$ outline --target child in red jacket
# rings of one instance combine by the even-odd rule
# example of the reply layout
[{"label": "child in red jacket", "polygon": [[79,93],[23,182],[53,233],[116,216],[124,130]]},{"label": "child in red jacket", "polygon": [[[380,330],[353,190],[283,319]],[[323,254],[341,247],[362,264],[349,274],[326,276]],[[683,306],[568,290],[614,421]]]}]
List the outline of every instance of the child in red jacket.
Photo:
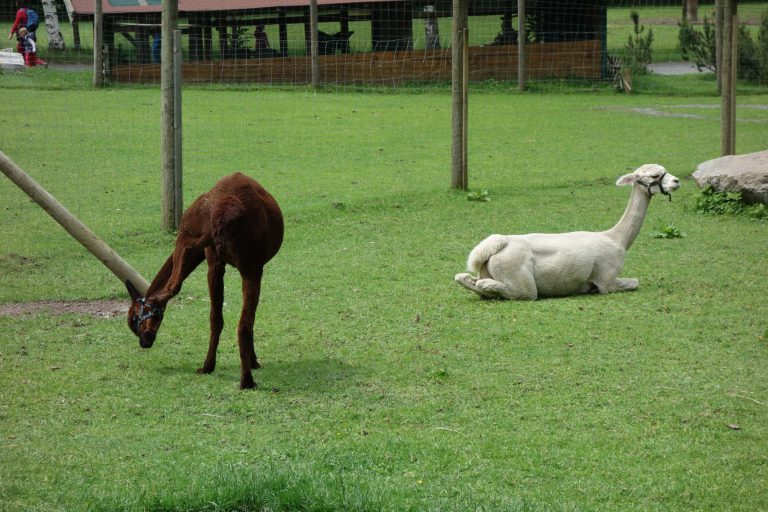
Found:
[{"label": "child in red jacket", "polygon": [[22,48],[22,53],[25,61],[25,65],[31,67],[41,65],[47,68],[47,63],[38,57],[36,53],[36,43],[33,34],[23,27],[18,30],[19,37],[20,37],[19,41]]}]

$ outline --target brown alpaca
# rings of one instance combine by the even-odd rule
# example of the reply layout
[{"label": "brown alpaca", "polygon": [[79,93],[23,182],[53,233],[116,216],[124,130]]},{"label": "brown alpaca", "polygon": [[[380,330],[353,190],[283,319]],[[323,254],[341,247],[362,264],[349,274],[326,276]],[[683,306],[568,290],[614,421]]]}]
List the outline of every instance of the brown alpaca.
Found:
[{"label": "brown alpaca", "polygon": [[165,262],[147,290],[146,297],[142,297],[130,281],[126,281],[126,286],[133,301],[128,312],[128,326],[138,336],[141,348],[149,348],[153,345],[168,301],[180,292],[182,283],[203,260],[208,261],[208,284],[211,304],[210,319],[210,341],[206,358],[198,373],[211,373],[215,370],[217,349],[223,325],[224,274],[227,263],[239,270],[242,280],[243,304],[237,332],[241,364],[240,389],[256,387],[250,370],[260,367],[254,348],[253,329],[256,309],[258,305],[264,265],[278,252],[283,240],[284,226],[281,210],[273,197],[256,181],[239,173],[220,179],[211,190],[197,198],[183,214],[174,251]]}]

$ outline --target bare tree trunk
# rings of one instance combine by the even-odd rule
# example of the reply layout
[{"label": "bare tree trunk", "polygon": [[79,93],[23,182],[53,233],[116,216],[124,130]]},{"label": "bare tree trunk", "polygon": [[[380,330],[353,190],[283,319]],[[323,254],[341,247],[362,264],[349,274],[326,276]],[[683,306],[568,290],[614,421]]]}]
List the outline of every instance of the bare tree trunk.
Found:
[{"label": "bare tree trunk", "polygon": [[42,0],[46,29],[47,29],[49,42],[48,45],[50,50],[51,49],[62,51],[66,49],[66,45],[63,38],[59,25],[58,17],[54,0]]}]

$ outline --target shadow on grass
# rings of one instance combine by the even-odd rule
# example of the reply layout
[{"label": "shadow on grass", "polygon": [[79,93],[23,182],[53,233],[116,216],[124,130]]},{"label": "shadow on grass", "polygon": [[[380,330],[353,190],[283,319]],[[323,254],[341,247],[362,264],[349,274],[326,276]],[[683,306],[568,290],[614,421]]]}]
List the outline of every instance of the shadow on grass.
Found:
[{"label": "shadow on grass", "polygon": [[[285,392],[292,393],[314,393],[319,394],[334,393],[348,388],[351,382],[359,382],[370,376],[369,370],[354,366],[335,358],[301,358],[293,360],[279,360],[259,359],[263,367],[252,372],[257,385],[256,391],[271,393]],[[214,380],[222,385],[237,385],[240,377],[239,363],[219,363],[213,373],[204,375],[196,373],[196,369],[202,363],[204,354],[201,353],[199,361],[184,360],[177,365],[164,364],[154,370],[159,379],[171,379],[186,378],[192,383],[200,379]]]},{"label": "shadow on grass", "polygon": [[370,376],[370,372],[364,368],[353,366],[341,360],[334,358],[300,358],[296,360],[282,360],[265,362],[263,368],[256,372],[256,378],[273,389],[281,391],[299,392],[303,393],[308,392],[321,394],[338,392],[349,388],[351,382],[357,382],[365,379]]}]

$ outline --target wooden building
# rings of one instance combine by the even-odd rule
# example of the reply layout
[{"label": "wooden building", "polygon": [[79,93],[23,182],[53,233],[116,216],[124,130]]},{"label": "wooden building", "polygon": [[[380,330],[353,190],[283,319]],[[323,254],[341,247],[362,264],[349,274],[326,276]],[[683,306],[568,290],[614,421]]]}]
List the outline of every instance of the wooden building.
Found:
[{"label": "wooden building", "polygon": [[[235,82],[298,84],[311,82],[309,0],[179,0],[179,24],[184,38],[183,76],[186,83]],[[424,44],[423,31],[438,19],[444,19],[444,36],[450,34],[451,0],[318,0],[319,21],[325,27],[339,27],[335,30],[320,34],[319,82],[338,84],[377,84],[396,85],[408,82],[451,80],[451,53],[446,44]],[[526,64],[528,76],[535,79],[545,77],[596,79],[603,77],[606,58],[606,0],[529,0],[526,7],[528,33]],[[160,68],[152,57],[152,43],[160,28],[161,0],[103,0],[105,43],[108,49],[109,78],[115,81],[160,83]],[[470,47],[470,80],[517,80],[517,0],[469,0],[470,28],[474,19],[497,24],[499,33],[480,44]],[[278,35],[267,50],[254,48],[249,37],[256,26],[265,26]],[[93,0],[65,0],[72,19],[93,17]],[[363,33],[366,39],[363,49],[349,46],[350,26],[358,27],[358,41]],[[131,45],[127,53],[115,42],[117,33]],[[300,43],[289,45],[289,30]]]}]

